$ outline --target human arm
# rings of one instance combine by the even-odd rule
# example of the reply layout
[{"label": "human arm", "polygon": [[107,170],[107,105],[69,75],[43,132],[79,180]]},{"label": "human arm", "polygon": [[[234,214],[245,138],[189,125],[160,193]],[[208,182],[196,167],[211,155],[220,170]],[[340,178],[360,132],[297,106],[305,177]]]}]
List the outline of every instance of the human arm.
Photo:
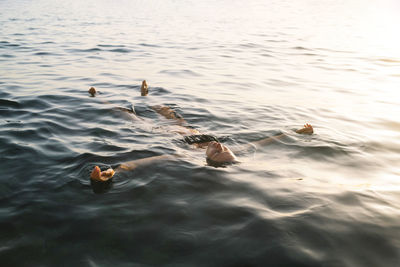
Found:
[{"label": "human arm", "polygon": [[119,165],[115,170],[111,168],[104,171],[101,171],[99,167],[95,166],[90,176],[91,179],[96,181],[105,182],[109,180],[113,177],[115,173],[125,171],[130,171],[136,169],[137,167],[141,167],[149,165],[158,162],[166,160],[170,160],[174,159],[179,156],[177,155],[162,155],[158,156],[154,156],[146,158],[139,159],[125,162]]},{"label": "human arm", "polygon": [[259,146],[264,146],[269,144],[277,140],[281,139],[287,135],[283,133],[278,135],[265,138],[251,143],[252,145]]},{"label": "human arm", "polygon": [[[254,145],[259,146],[263,146],[275,141],[281,139],[287,135],[283,133],[275,136],[269,137],[268,137],[264,139],[253,142]],[[306,123],[305,125],[304,123],[304,127],[297,130],[295,132],[299,134],[309,134],[309,135],[313,133],[313,128],[310,124]]]},{"label": "human arm", "polygon": [[[256,147],[260,146],[264,146],[269,144],[273,142],[281,139],[287,135],[283,133],[278,135],[270,137],[269,137],[256,141],[252,142],[241,147],[232,151],[234,151],[234,153],[238,153],[239,152],[250,148],[256,146]],[[313,134],[313,128],[310,124],[306,123],[305,125],[304,123],[304,127],[297,130],[295,132],[299,134],[306,134],[310,135]]]},{"label": "human arm", "polygon": [[128,171],[138,168],[136,167],[141,167],[149,165],[159,161],[170,160],[176,158],[176,155],[161,155],[159,156],[154,156],[146,158],[139,159],[126,162],[123,163],[117,167],[115,171],[117,172],[124,171]]}]

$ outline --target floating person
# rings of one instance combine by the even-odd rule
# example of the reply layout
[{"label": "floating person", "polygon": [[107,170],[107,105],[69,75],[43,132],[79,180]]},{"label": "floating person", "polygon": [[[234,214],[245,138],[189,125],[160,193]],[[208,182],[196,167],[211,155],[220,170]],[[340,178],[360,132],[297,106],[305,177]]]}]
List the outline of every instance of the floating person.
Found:
[{"label": "floating person", "polygon": [[[206,152],[206,161],[208,165],[216,167],[221,167],[240,162],[234,153],[247,149],[245,146],[240,149],[234,150],[229,149],[228,147],[219,142],[217,138],[210,135],[193,135],[191,136],[185,136],[184,140],[193,139],[197,139],[200,141],[190,143],[199,148],[207,147]],[[123,171],[130,171],[140,167],[147,166],[156,162],[167,160],[172,160],[180,157],[178,155],[170,154],[172,155],[162,155],[139,159],[126,162],[119,165],[115,170],[110,168],[102,172],[99,167],[95,166],[90,176],[91,179],[98,181],[107,181],[115,175],[113,174]],[[276,136],[270,137],[254,142],[248,144],[249,147],[256,146],[263,146],[268,144],[285,136],[285,134],[281,134]],[[303,128],[294,131],[299,134],[313,134],[313,127],[309,124],[305,124]]]},{"label": "floating person", "polygon": [[[184,141],[189,144],[193,145],[198,148],[207,148],[205,153],[206,157],[206,161],[209,166],[220,167],[240,162],[234,153],[244,151],[250,147],[266,145],[274,141],[282,138],[287,135],[284,134],[268,137],[258,141],[252,142],[235,150],[230,149],[219,141],[217,137],[210,135],[206,135],[202,134],[197,130],[187,126],[187,122],[182,117],[169,107],[163,106],[154,106],[151,108],[161,115],[168,119],[175,120],[178,124],[173,125],[174,129],[173,131],[184,136]],[[116,173],[133,170],[139,167],[147,166],[157,162],[168,160],[172,160],[180,157],[180,155],[174,154],[169,154],[167,155],[163,155],[155,156],[124,162],[114,169],[110,168],[103,171],[97,166],[95,166],[90,175],[91,180],[95,182],[109,182]],[[313,127],[307,123],[301,128],[295,131],[297,134],[313,134]],[[146,81],[143,81],[141,88],[141,95],[144,96],[148,94],[148,87]],[[130,115],[136,116],[136,114],[134,113]],[[119,109],[123,111],[127,110]]]}]

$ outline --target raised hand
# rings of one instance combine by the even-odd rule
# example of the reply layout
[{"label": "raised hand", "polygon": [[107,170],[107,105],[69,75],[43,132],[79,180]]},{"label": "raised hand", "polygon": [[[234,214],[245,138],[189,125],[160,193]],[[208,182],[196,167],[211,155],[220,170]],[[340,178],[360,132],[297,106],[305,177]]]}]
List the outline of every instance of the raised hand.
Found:
[{"label": "raised hand", "polygon": [[106,181],[113,177],[113,176],[115,172],[112,168],[111,170],[111,168],[104,171],[101,171],[99,167],[97,166],[95,166],[90,176],[91,179],[93,180],[105,182]]},{"label": "raised hand", "polygon": [[296,133],[301,134],[313,134],[313,128],[310,124],[306,123],[303,128],[296,130]]}]

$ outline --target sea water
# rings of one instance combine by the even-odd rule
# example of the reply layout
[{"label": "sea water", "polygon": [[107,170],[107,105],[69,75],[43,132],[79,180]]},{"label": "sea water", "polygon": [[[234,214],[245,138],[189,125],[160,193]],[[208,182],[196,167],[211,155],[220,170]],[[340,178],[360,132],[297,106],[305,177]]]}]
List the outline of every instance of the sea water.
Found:
[{"label": "sea water", "polygon": [[[400,5],[398,1],[324,0],[277,1],[273,0],[230,1],[120,0],[54,1],[2,0],[0,5],[0,166],[2,173],[0,180],[0,262],[5,266],[336,266],[398,266],[400,262],[400,118],[400,41],[398,32]],[[151,105],[167,105],[185,118],[187,124],[203,133],[223,137],[225,146],[235,147],[284,132],[286,137],[264,147],[254,147],[239,154],[239,164],[221,168],[206,166],[205,151],[183,144],[181,136],[173,132],[174,122],[161,117],[151,109]],[[90,183],[89,175],[95,164],[105,168],[127,161],[163,154],[180,154],[178,158],[116,175],[108,188],[98,193]],[[315,133],[309,137],[293,132],[305,123],[312,123]],[[143,120],[133,120],[128,113],[116,112],[117,108],[134,109]],[[140,84],[145,78],[149,85],[149,97],[140,97]],[[92,98],[87,92],[92,85],[100,92]]]}]

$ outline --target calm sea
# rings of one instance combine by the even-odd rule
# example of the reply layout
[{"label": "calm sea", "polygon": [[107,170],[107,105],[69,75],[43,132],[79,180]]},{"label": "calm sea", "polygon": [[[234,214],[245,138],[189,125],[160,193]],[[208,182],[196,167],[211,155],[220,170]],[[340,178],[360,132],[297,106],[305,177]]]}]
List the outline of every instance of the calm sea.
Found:
[{"label": "calm sea", "polygon": [[[280,1],[276,0],[186,0],[115,0],[62,0],[0,0],[0,156],[0,261],[2,266],[338,266],[343,267],[400,266],[400,34],[400,1],[322,0]],[[180,136],[171,132],[172,122],[158,116],[150,107],[156,104],[168,105],[185,118],[191,126],[203,132],[223,137],[227,146],[234,147],[283,132],[288,137],[261,148],[253,148],[238,155],[241,163],[225,168],[214,168],[206,165],[204,150],[197,150],[182,143]],[[111,186],[102,192],[94,190],[88,177],[93,166],[114,166],[128,160],[173,153],[182,154],[180,158],[116,175]],[[130,121],[114,108],[133,108],[144,121]],[[311,136],[297,135],[292,131],[307,122],[314,126],[315,134]],[[140,97],[140,83],[145,78],[151,87],[149,97]],[[87,91],[92,85],[101,92],[95,97],[90,97]]]}]

